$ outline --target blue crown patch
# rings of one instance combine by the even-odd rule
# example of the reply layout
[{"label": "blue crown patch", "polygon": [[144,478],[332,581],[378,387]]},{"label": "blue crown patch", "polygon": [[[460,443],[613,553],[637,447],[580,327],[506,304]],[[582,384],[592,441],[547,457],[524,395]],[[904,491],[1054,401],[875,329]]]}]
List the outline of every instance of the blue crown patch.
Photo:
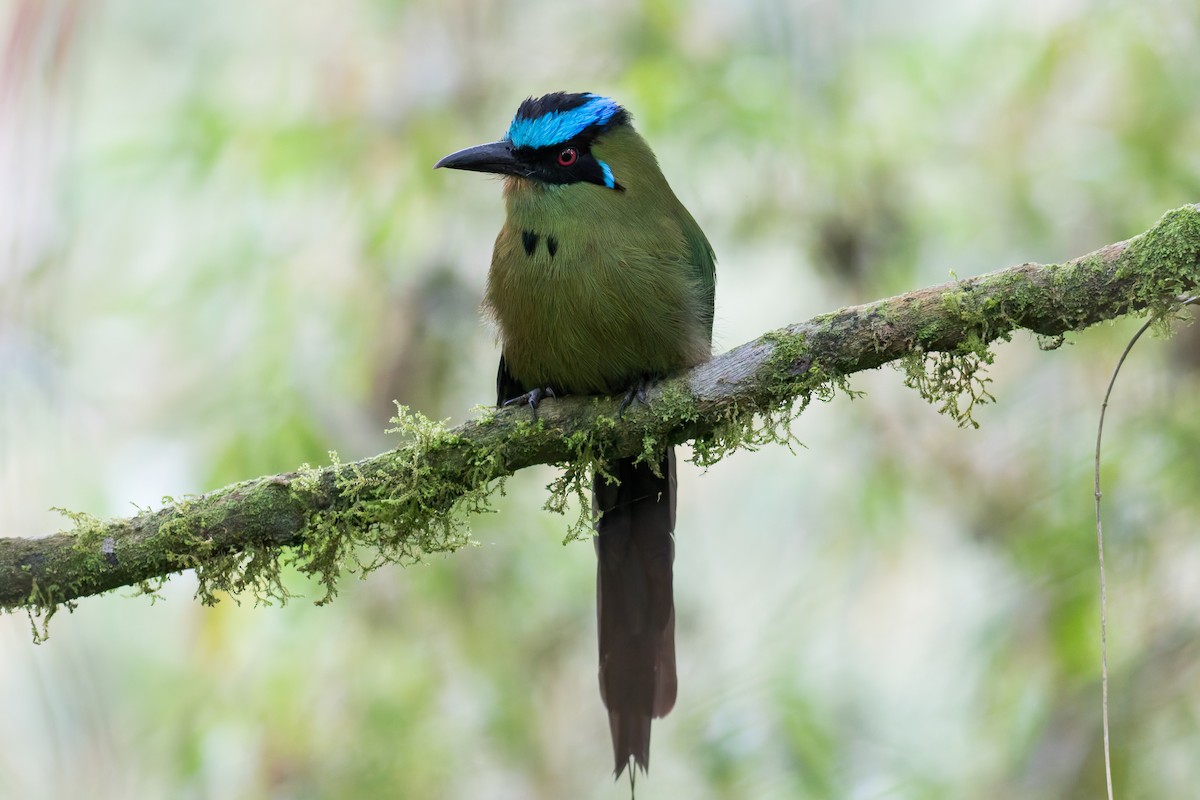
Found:
[{"label": "blue crown patch", "polygon": [[620,105],[608,98],[585,93],[586,101],[572,109],[550,111],[534,118],[523,117],[519,111],[510,126],[507,137],[515,148],[540,148],[561,144],[574,138],[592,126],[604,126],[623,110]]}]

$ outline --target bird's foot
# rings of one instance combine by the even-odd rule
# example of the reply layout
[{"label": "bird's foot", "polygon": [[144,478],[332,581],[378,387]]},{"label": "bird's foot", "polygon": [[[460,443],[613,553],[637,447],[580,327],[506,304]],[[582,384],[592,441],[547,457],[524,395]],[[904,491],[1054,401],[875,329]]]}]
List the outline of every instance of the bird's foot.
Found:
[{"label": "bird's foot", "polygon": [[643,405],[648,404],[647,390],[654,383],[654,379],[648,375],[644,375],[637,380],[626,392],[618,408],[617,414],[618,418],[622,418],[625,411],[632,405],[635,400]]},{"label": "bird's foot", "polygon": [[538,421],[538,415],[537,410],[542,400],[547,397],[554,398],[558,397],[552,387],[545,387],[531,390],[523,394],[505,401],[501,406],[506,407],[514,405],[526,405],[530,408],[534,422]]}]

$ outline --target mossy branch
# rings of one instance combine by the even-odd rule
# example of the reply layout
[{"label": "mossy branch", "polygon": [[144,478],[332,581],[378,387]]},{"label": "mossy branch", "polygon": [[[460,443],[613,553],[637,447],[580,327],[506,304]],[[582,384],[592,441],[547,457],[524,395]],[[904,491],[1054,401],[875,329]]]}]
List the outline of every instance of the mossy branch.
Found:
[{"label": "mossy branch", "polygon": [[[989,399],[981,369],[992,359],[987,344],[1025,328],[1060,344],[1064,334],[1138,310],[1166,319],[1177,309],[1180,295],[1200,289],[1200,205],[1169,211],[1151,230],[1061,265],[1024,264],[974,278],[959,280],[824,315],[764,335],[650,389],[646,406],[636,405],[617,420],[618,398],[577,397],[546,401],[536,424],[524,408],[490,412],[450,430],[402,410],[395,422],[407,440],[400,448],[362,461],[257,478],[121,519],[106,521],[71,513],[75,529],[42,538],[0,538],[0,607],[47,616],[76,599],[129,585],[149,592],[170,574],[194,567],[200,580],[200,600],[215,602],[214,592],[251,591],[258,600],[287,599],[280,567],[290,565],[318,577],[330,598],[344,569],[415,560],[424,554],[454,550],[469,541],[465,520],[488,507],[488,499],[507,476],[534,464],[562,464],[565,476],[553,484],[550,506],[561,510],[570,495],[583,495],[587,472],[611,457],[651,453],[666,445],[693,440],[696,462],[707,465],[735,449],[788,439],[787,425],[813,398],[826,399],[847,388],[847,375],[897,360],[904,366],[908,383],[962,423],[970,423],[971,406]],[[587,529],[586,502],[574,531]]]}]

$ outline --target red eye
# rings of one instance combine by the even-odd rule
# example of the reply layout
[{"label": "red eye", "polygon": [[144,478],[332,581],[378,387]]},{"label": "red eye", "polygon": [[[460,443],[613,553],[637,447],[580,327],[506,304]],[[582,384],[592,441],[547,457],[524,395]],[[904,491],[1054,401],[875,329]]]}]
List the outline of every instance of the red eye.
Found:
[{"label": "red eye", "polygon": [[557,155],[557,162],[560,166],[569,167],[573,165],[578,159],[578,153],[576,149],[572,148],[565,148]]}]

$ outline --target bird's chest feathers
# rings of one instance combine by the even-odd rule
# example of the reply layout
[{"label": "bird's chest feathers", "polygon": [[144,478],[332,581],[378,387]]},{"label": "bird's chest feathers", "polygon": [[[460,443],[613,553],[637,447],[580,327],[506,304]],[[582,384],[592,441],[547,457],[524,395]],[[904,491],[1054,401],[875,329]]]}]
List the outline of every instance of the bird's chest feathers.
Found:
[{"label": "bird's chest feathers", "polygon": [[686,243],[679,225],[664,217],[643,219],[637,229],[621,219],[608,220],[586,208],[531,208],[510,202],[508,221],[497,239],[489,278],[486,304],[498,324],[507,366],[515,378],[530,387],[550,386],[572,393],[621,392],[644,375],[661,375],[696,363],[708,356],[708,344],[697,322],[698,290],[688,276]]}]

